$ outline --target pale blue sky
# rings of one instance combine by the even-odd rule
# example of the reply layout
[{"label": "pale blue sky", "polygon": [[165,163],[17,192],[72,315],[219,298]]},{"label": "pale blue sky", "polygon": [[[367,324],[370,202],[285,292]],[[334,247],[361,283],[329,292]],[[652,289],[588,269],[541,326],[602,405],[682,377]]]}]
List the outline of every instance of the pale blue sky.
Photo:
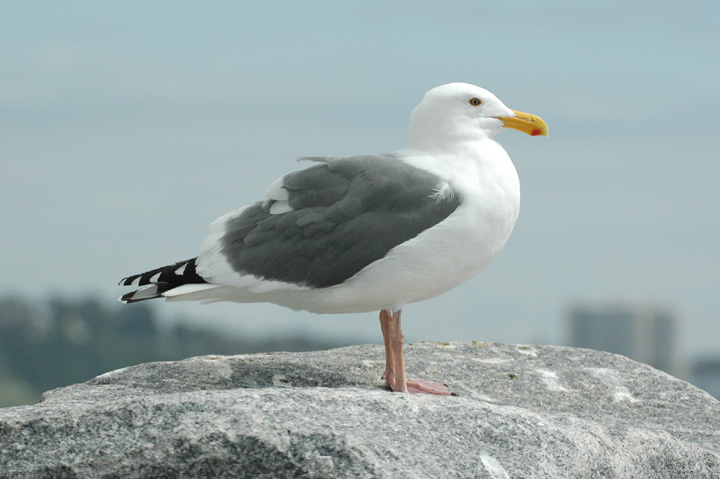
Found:
[{"label": "pale blue sky", "polygon": [[[0,291],[38,297],[55,292],[112,300],[122,292],[114,283],[122,276],[194,256],[211,219],[261,197],[267,184],[284,173],[303,167],[295,157],[388,152],[405,146],[408,115],[427,89],[453,80],[474,83],[494,91],[509,107],[541,115],[551,127],[548,140],[506,131],[498,137],[515,161],[524,191],[520,219],[506,249],[483,274],[445,296],[406,308],[405,330],[408,340],[494,340],[508,342],[563,342],[565,311],[576,301],[658,304],[673,308],[683,321],[682,342],[685,353],[720,353],[720,164],[716,115],[720,104],[720,1],[576,2],[551,0],[526,2],[185,2],[3,2],[0,23],[0,249]],[[181,314],[267,333],[309,330],[339,336],[347,333],[361,341],[381,341],[375,314],[323,317],[287,311],[275,306],[156,304],[168,317]]]}]

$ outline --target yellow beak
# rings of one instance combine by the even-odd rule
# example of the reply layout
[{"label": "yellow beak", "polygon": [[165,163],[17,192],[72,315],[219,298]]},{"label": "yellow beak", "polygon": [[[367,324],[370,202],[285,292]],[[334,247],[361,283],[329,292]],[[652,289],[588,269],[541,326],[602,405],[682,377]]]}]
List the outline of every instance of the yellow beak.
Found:
[{"label": "yellow beak", "polygon": [[498,120],[502,121],[505,127],[514,129],[523,132],[532,136],[536,136],[540,135],[545,136],[549,135],[548,127],[544,120],[537,116],[530,114],[514,110],[511,110],[517,115],[513,117],[497,117]]}]

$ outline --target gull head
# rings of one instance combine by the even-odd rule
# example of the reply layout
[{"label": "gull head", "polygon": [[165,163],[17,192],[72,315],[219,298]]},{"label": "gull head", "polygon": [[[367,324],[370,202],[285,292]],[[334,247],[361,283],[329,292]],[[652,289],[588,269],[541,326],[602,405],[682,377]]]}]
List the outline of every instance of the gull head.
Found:
[{"label": "gull head", "polygon": [[533,136],[548,136],[548,128],[545,122],[537,116],[510,109],[492,93],[480,87],[465,83],[450,83],[429,90],[421,102],[412,112],[408,131],[411,148],[424,149],[446,149],[459,143],[479,141],[491,138],[505,128],[515,129]]}]

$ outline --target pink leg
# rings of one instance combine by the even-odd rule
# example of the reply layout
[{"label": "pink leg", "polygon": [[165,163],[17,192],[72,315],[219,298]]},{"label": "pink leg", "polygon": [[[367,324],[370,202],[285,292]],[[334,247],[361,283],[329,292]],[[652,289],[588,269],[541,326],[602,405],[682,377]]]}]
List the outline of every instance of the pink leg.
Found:
[{"label": "pink leg", "polygon": [[390,388],[395,392],[403,392],[413,394],[423,393],[441,395],[451,395],[449,391],[445,385],[417,379],[406,379],[403,349],[403,335],[400,322],[401,316],[401,309],[392,314],[389,310],[381,310],[380,315],[381,329],[383,334],[386,357],[386,369],[383,377]]},{"label": "pink leg", "polygon": [[383,336],[386,359],[386,368],[381,379],[386,379],[386,383],[392,390],[395,380],[395,376],[394,363],[392,351],[390,328],[393,320],[393,316],[390,310],[385,309],[380,311],[380,317],[381,329]]}]

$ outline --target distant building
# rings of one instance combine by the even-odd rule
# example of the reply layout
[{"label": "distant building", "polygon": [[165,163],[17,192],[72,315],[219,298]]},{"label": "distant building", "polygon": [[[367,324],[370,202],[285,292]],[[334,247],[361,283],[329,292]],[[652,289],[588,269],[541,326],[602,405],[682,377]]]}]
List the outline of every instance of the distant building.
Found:
[{"label": "distant building", "polygon": [[720,358],[708,359],[710,358],[694,362],[691,368],[691,382],[698,387],[705,390],[716,398],[720,399]]},{"label": "distant building", "polygon": [[584,305],[571,308],[569,316],[570,344],[575,347],[587,348],[615,353],[623,355],[674,375],[678,375],[678,348],[677,323],[674,313],[666,309],[655,307],[637,307],[625,305],[613,305],[591,306]]}]

